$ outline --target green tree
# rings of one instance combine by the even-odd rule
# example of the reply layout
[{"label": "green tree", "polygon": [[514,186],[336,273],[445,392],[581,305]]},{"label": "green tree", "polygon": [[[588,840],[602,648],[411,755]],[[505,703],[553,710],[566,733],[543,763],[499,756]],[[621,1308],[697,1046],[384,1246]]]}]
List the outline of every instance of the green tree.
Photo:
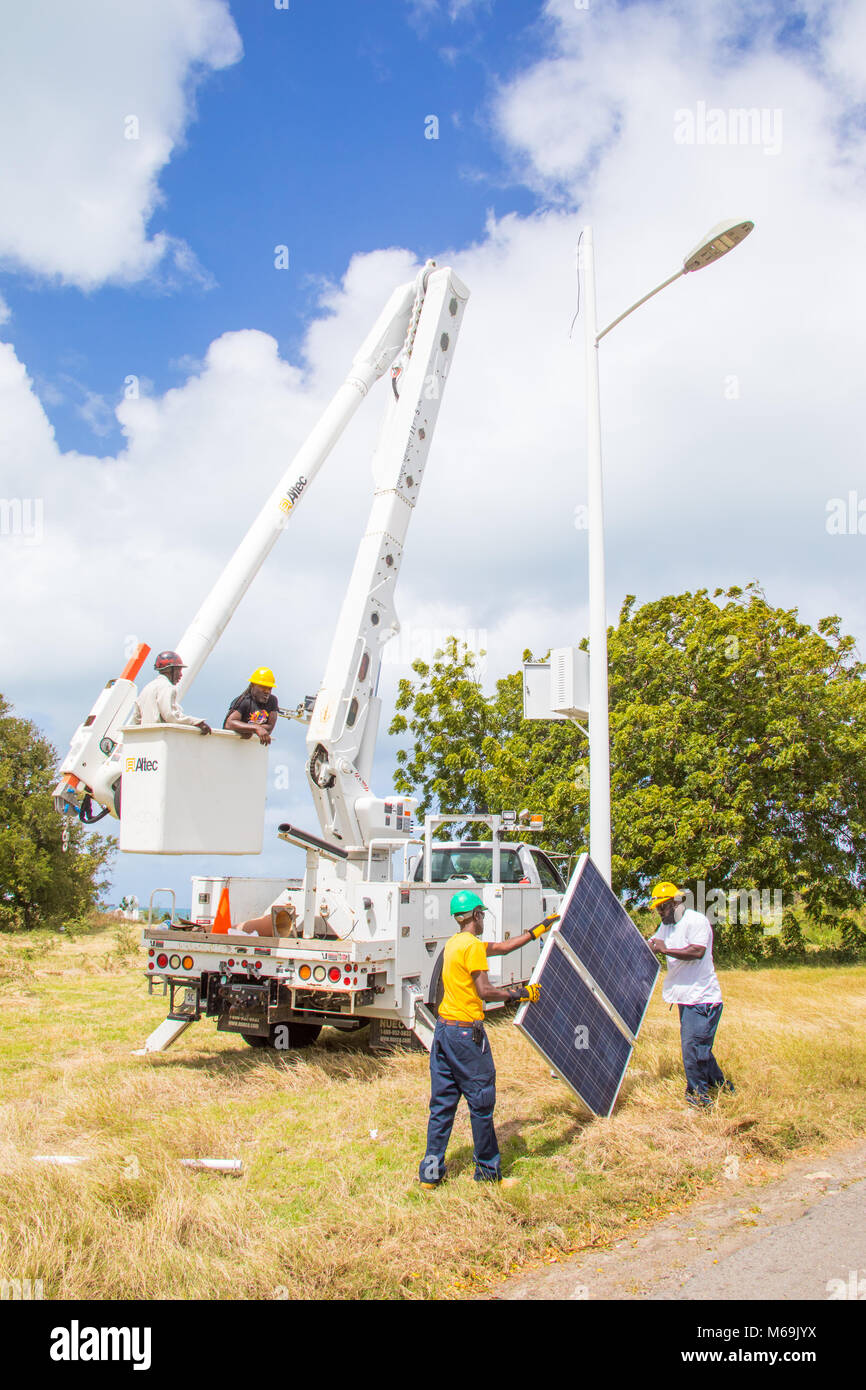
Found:
[{"label": "green tree", "polygon": [[[54,808],[51,792],[57,776],[57,757],[54,749],[31,722],[14,716],[7,701],[0,695],[0,930],[59,925],[65,920],[81,916],[95,905],[99,892],[108,885],[102,874],[114,851],[116,841],[88,835],[76,819],[61,816]],[[64,819],[68,829],[68,847],[64,852],[61,837]]]},{"label": "green tree", "polygon": [[841,635],[839,617],[823,617],[815,630],[799,621],[797,611],[772,608],[757,583],[749,586],[663,598],[634,611],[635,598],[627,598],[611,640],[612,774],[617,878],[627,891],[642,894],[651,878],[676,875],[720,887],[780,889],[790,896],[801,891],[808,910],[817,916],[862,901],[866,869],[866,668],[856,659],[853,638]]},{"label": "green tree", "polygon": [[447,640],[445,651],[436,651],[432,666],[418,659],[411,668],[422,679],[418,687],[405,678],[399,682],[395,714],[389,730],[393,735],[411,733],[415,741],[411,752],[401,748],[397,753],[398,768],[395,777],[395,791],[420,795],[422,815],[434,809],[444,814],[464,812],[486,814],[489,809],[483,783],[489,767],[488,757],[494,754],[505,731],[494,704],[485,697],[475,667],[475,655],[452,637]]},{"label": "green tree", "polygon": [[[634,597],[625,599],[618,626],[609,632],[614,887],[632,900],[642,899],[653,879],[703,880],[711,888],[798,891],[812,915],[830,913],[863,901],[866,876],[866,668],[855,657],[853,638],[841,635],[838,617],[823,618],[814,631],[791,610],[772,608],[756,583],[746,587],[666,597],[636,609]],[[522,721],[521,673],[498,680],[494,694],[486,698],[472,669],[472,656],[452,639],[431,668],[416,662],[420,683],[401,681],[393,732],[414,735],[413,752],[400,756],[398,789],[422,792],[423,808],[453,812],[523,806],[545,812],[545,841],[551,849],[576,853],[587,847],[589,795],[586,739],[571,723]]]}]

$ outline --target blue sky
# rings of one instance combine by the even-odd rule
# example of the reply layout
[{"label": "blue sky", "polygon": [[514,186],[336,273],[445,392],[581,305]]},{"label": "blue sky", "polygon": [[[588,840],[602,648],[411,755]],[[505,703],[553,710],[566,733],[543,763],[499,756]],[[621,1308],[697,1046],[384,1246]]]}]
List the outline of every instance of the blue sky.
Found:
[{"label": "blue sky", "polygon": [[[43,395],[61,447],[113,455],[123,440],[111,413],[99,410],[93,426],[77,412],[89,391],[115,406],[129,372],[148,380],[157,394],[177,385],[215,337],[228,330],[255,327],[275,336],[284,355],[296,359],[321,281],[339,279],[352,255],[389,244],[411,247],[422,260],[448,246],[469,243],[483,233],[486,213],[530,212],[539,199],[513,179],[490,124],[488,104],[497,84],[541,50],[547,30],[536,5],[510,0],[468,8],[453,20],[437,9],[413,20],[404,0],[323,4],[315,0],[293,0],[287,11],[258,0],[231,8],[244,47],[242,60],[197,82],[196,117],[160,178],[163,202],[149,223],[151,235],[164,230],[193,248],[208,285],[178,277],[170,290],[151,284],[101,288],[88,293],[6,275],[0,284],[16,317],[18,343]],[[276,245],[289,246],[289,271],[274,271]],[[438,139],[425,139],[426,117],[439,119]]]},{"label": "blue sky", "polygon": [[[293,0],[285,11],[264,0],[159,0],[123,7],[110,0],[44,0],[38,10],[7,3],[0,85],[0,497],[38,503],[45,517],[38,536],[0,533],[0,690],[62,750],[135,637],[158,649],[176,643],[259,507],[331,395],[386,298],[432,255],[450,262],[472,291],[397,592],[403,635],[387,652],[375,790],[390,791],[395,749],[385,734],[397,681],[448,632],[473,634],[488,683],[518,667],[521,651],[577,642],[586,632],[586,535],[574,520],[585,499],[582,323],[568,336],[575,303],[575,247],[583,223],[594,225],[601,323],[670,275],[704,231],[726,216],[754,218],[756,232],[720,264],[674,285],[615,330],[601,347],[609,621],[624,600],[762,580],[770,600],[814,623],[828,612],[866,643],[866,470],[862,456],[866,197],[866,7],[857,1],[591,0],[585,8],[567,0]],[[369,460],[385,398],[372,391],[184,702],[216,723],[255,665],[272,665],[284,704],[317,690],[370,498]],[[280,819],[312,825],[301,728],[281,723],[270,761],[288,772],[290,790],[268,796],[268,848],[260,862],[117,859],[115,894],[171,881],[183,901],[190,872],[276,873],[288,860],[271,835]],[[736,111],[755,110],[766,122],[720,142],[678,140],[683,118],[710,109],[736,132]],[[827,515],[853,497],[853,530],[833,532]],[[128,115],[140,119],[139,140],[123,140]],[[275,246],[289,247],[289,269],[274,269]],[[438,118],[438,140],[424,139],[427,117]],[[139,399],[124,396],[127,377],[139,379]]]}]

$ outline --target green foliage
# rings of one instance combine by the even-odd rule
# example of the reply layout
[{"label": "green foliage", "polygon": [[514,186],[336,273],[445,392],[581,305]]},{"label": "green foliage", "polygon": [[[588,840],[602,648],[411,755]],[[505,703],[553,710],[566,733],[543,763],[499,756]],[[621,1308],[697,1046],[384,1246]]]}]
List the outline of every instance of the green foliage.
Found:
[{"label": "green foliage", "polygon": [[800,921],[793,911],[787,910],[783,915],[780,935],[782,947],[786,953],[801,954],[806,950]]},{"label": "green foliage", "polygon": [[64,818],[54,809],[51,792],[57,776],[55,751],[32,723],[14,716],[8,703],[0,695],[0,930],[53,926],[82,919],[95,904],[97,895],[107,884],[102,875],[117,842],[88,835],[76,819],[66,817],[69,834],[68,850],[62,850],[61,835]]},{"label": "green foliage", "polygon": [[118,923],[113,929],[114,945],[112,956],[122,964],[129,964],[138,960],[141,947],[140,931],[136,930],[131,923],[126,921]]},{"label": "green foliage", "polygon": [[[866,667],[855,658],[853,639],[840,634],[838,617],[823,618],[813,630],[791,610],[772,608],[756,583],[746,587],[669,596],[638,608],[629,596],[609,637],[614,887],[633,905],[643,900],[652,881],[666,879],[728,890],[781,890],[789,902],[799,894],[812,918],[828,917],[861,904],[866,888]],[[397,790],[420,793],[423,810],[486,812],[525,807],[545,814],[545,846],[575,855],[588,847],[589,794],[587,741],[574,724],[551,721],[523,722],[521,672],[500,679],[492,696],[484,696],[471,653],[451,638],[432,664],[414,663],[419,682],[401,681],[392,733],[413,735],[413,747],[398,753]]]},{"label": "green foliage", "polygon": [[866,668],[854,658],[853,638],[840,636],[838,617],[823,618],[815,631],[799,621],[795,610],[772,609],[756,583],[747,587],[661,599],[633,612],[634,599],[628,599],[610,641],[615,874],[625,891],[642,894],[651,878],[702,879],[717,886],[777,888],[789,895],[800,892],[809,911],[818,916],[861,901],[866,881]]},{"label": "green foliage", "polygon": [[765,949],[765,940],[762,926],[738,923],[724,926],[717,926],[714,931],[713,954],[716,963],[729,964],[735,963],[756,964],[764,960],[768,953]]},{"label": "green foliage", "polygon": [[76,942],[91,934],[94,925],[88,912],[84,911],[74,915],[66,916],[59,928],[67,941]]},{"label": "green foliage", "polygon": [[[397,754],[398,765],[394,785],[397,792],[420,794],[422,815],[435,808],[444,814],[461,812],[487,814],[489,807],[484,789],[490,750],[504,731],[498,710],[485,697],[474,669],[475,657],[467,648],[460,652],[455,638],[449,638],[444,652],[436,651],[432,666],[418,659],[411,668],[422,680],[417,688],[407,679],[400,680],[391,734],[411,733],[415,741],[411,754],[402,748]],[[403,710],[411,711],[408,719]]]},{"label": "green foliage", "polygon": [[858,952],[866,950],[866,936],[851,916],[842,917],[838,924],[842,945],[847,950]]},{"label": "green foliage", "polygon": [[[451,637],[443,651],[436,651],[432,666],[417,660],[412,668],[421,679],[417,685],[406,679],[400,680],[395,715],[390,727],[391,734],[411,733],[414,740],[411,752],[402,749],[397,753],[396,790],[421,796],[420,812],[493,814],[504,808],[545,810],[545,844],[554,851],[571,852],[575,847],[575,777],[581,773],[574,759],[586,738],[570,724],[522,721],[522,674],[518,672],[498,681],[494,697],[486,698],[474,668],[474,654]],[[524,660],[532,660],[532,653],[524,652]]]}]

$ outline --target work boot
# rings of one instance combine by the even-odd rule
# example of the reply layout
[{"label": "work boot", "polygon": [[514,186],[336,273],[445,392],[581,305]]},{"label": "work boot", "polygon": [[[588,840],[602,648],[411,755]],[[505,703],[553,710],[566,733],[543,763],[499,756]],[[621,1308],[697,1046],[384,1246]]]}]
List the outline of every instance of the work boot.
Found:
[{"label": "work boot", "polygon": [[686,1102],[695,1109],[707,1109],[713,1107],[713,1101],[707,1093],[686,1093]]}]

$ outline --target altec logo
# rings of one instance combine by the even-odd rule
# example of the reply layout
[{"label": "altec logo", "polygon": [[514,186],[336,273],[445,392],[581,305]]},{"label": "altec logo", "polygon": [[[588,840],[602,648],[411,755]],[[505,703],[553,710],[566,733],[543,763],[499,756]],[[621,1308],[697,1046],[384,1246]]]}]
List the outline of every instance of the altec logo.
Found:
[{"label": "altec logo", "polygon": [[300,475],[295,483],[288,491],[286,495],[279,503],[280,509],[286,512],[291,512],[295,502],[299,497],[307,485],[307,480],[304,475]]},{"label": "altec logo", "polygon": [[137,758],[128,757],[125,762],[125,772],[140,771],[154,771],[158,770],[158,760],[155,759]]},{"label": "altec logo", "polygon": [[132,1361],[134,1370],[148,1370],[151,1365],[151,1327],[106,1327],[80,1326],[78,1320],[72,1320],[69,1327],[58,1326],[51,1330],[50,1358],[56,1361]]}]

